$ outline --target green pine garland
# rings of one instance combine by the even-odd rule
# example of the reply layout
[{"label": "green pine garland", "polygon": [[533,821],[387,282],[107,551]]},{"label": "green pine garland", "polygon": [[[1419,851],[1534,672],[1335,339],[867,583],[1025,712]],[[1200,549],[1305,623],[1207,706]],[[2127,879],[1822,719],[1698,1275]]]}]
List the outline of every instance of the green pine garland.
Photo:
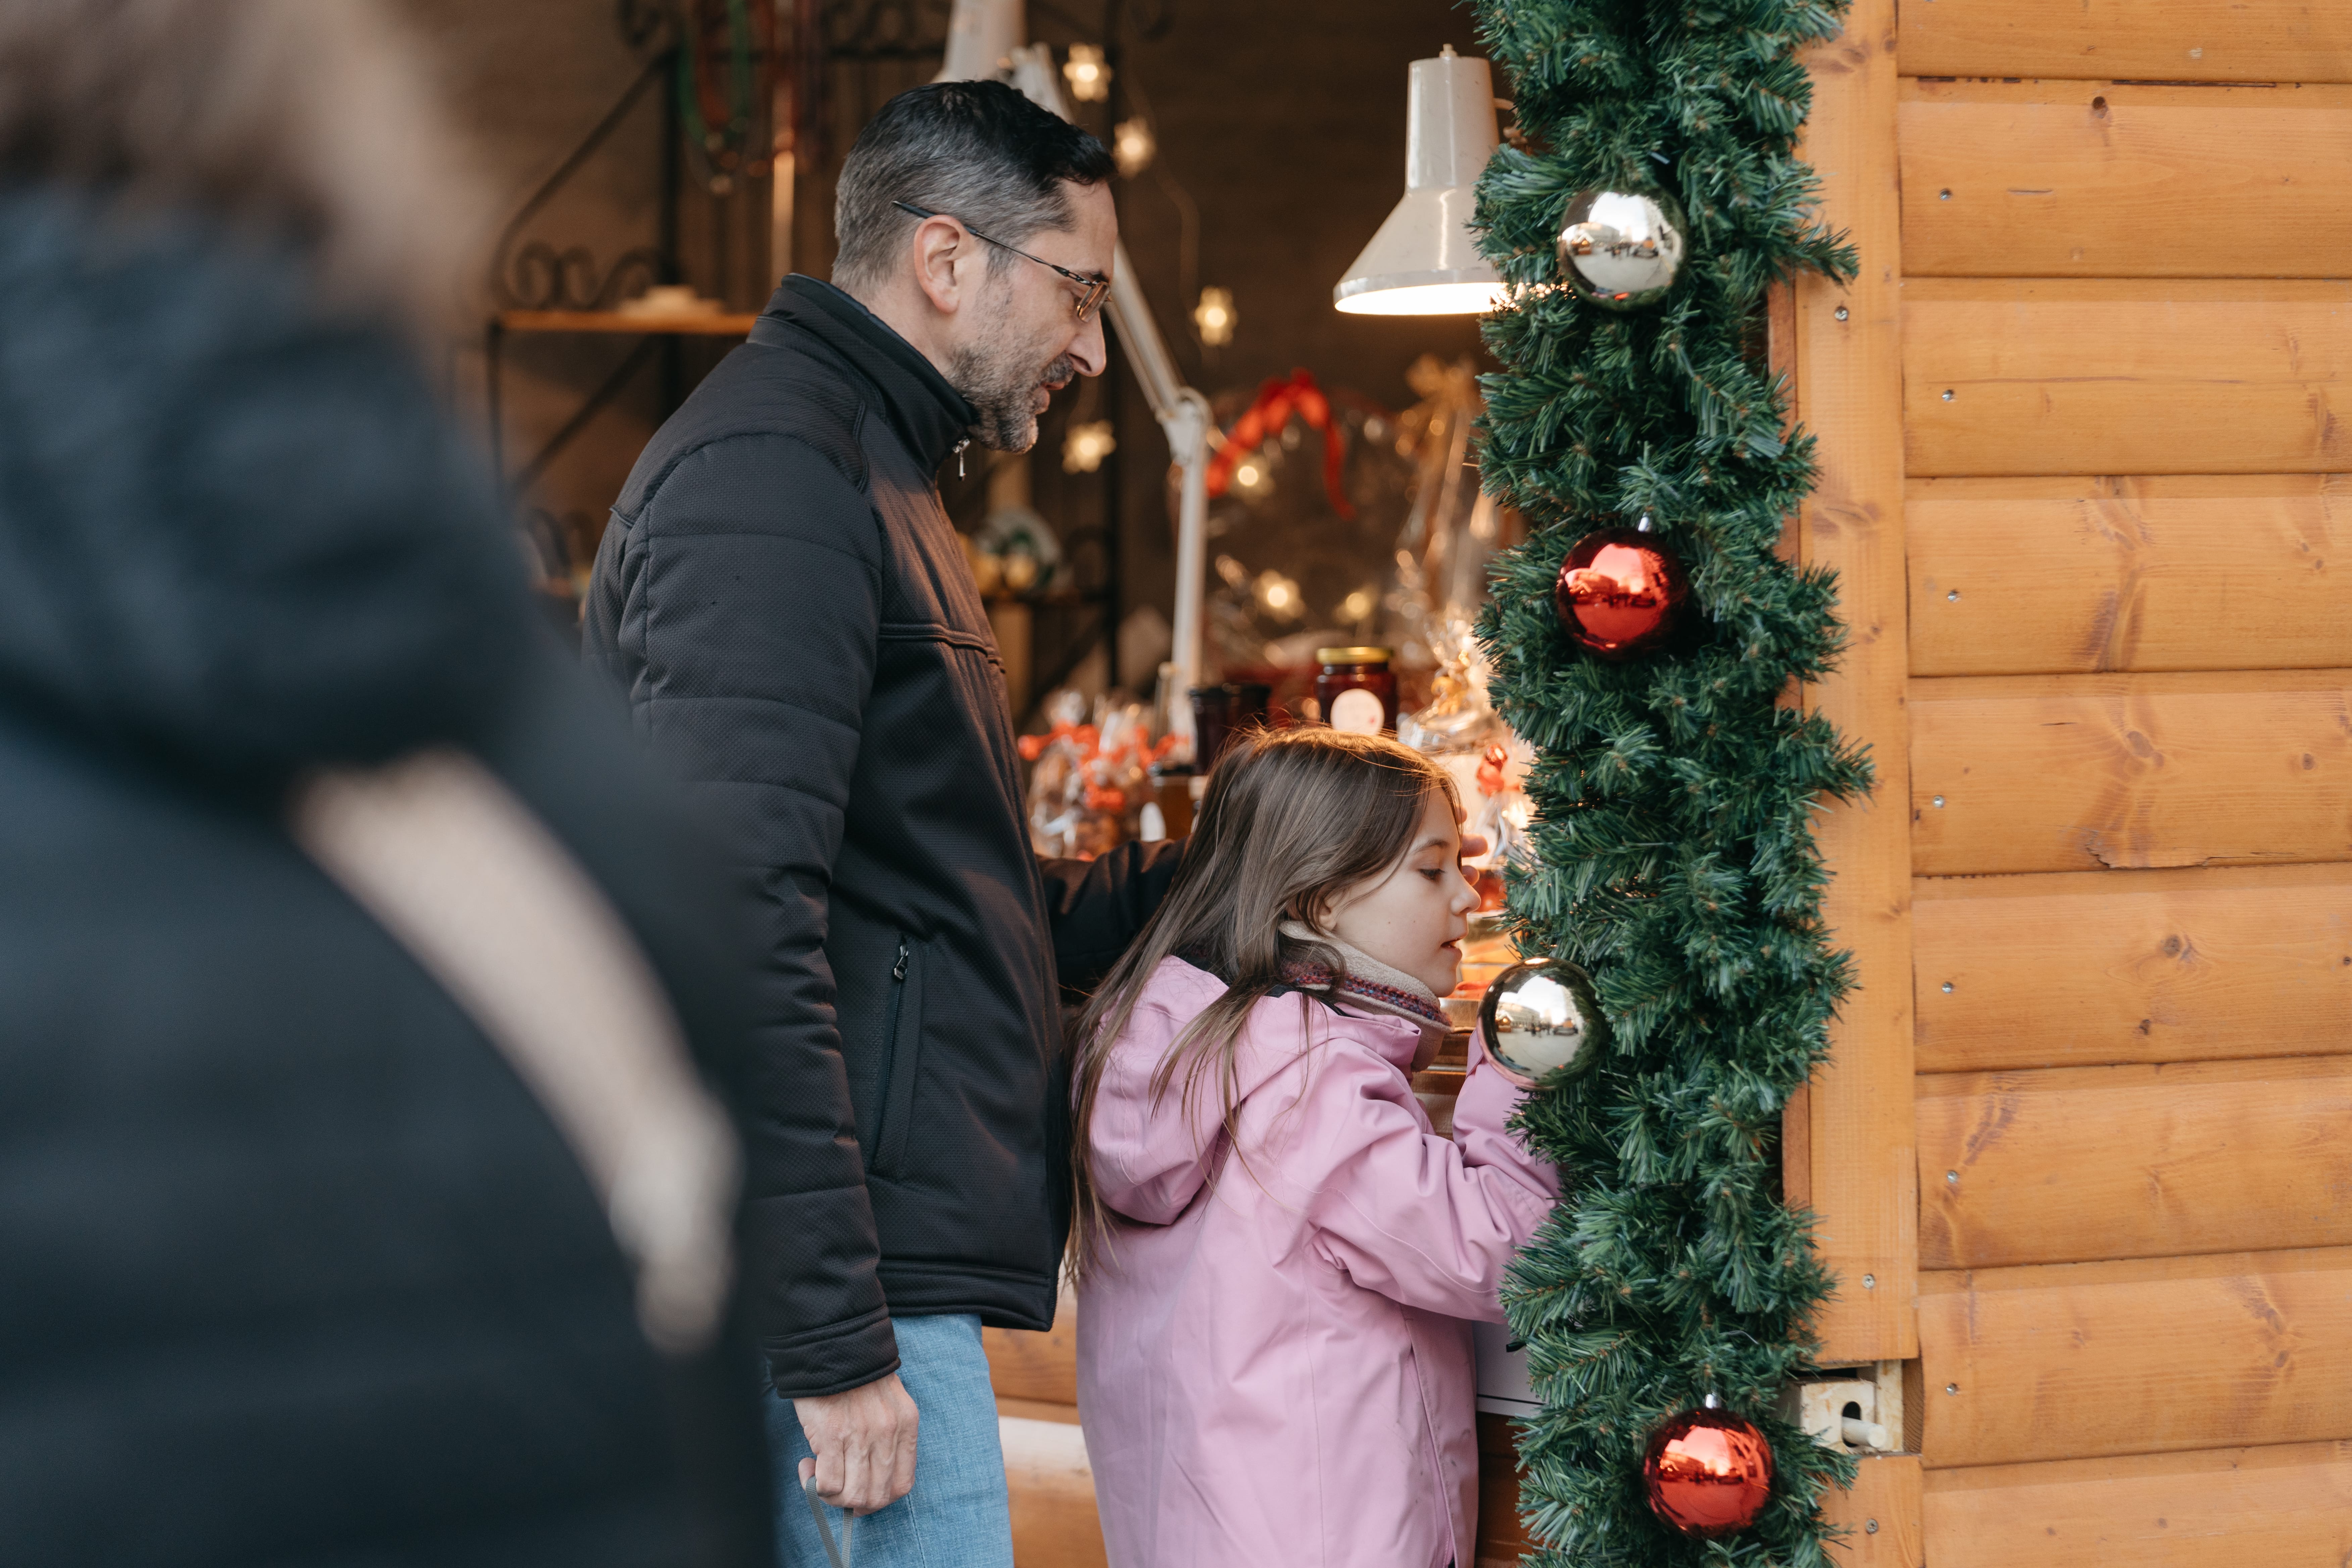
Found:
[{"label": "green pine garland", "polygon": [[[1826,1024],[1853,982],[1820,914],[1825,876],[1809,826],[1821,801],[1867,793],[1870,766],[1826,721],[1775,704],[1792,682],[1820,679],[1842,647],[1832,574],[1779,561],[1774,545],[1814,479],[1811,437],[1784,435],[1783,393],[1760,363],[1764,290],[1801,268],[1851,278],[1854,253],[1810,217],[1816,181],[1792,150],[1811,95],[1794,50],[1838,31],[1842,0],[1478,0],[1481,32],[1512,81],[1523,145],[1500,150],[1479,186],[1485,248],[1515,288],[1486,334],[1505,372],[1486,378],[1484,482],[1530,521],[1531,541],[1501,559],[1480,634],[1494,660],[1497,707],[1539,753],[1531,779],[1538,862],[1509,879],[1521,951],[1563,955],[1592,972],[1614,1041],[1598,1070],[1532,1099],[1523,1126],[1564,1173],[1561,1206],[1511,1270],[1504,1302],[1545,1405],[1523,1433],[1522,1510],[1545,1549],[1529,1561],[1578,1568],[1735,1563],[1823,1568],[1817,1490],[1853,1465],[1772,1414],[1778,1391],[1811,1369],[1804,1321],[1832,1285],[1809,1244],[1809,1219],[1779,1201],[1777,1142],[1782,1104],[1826,1052]],[[1584,532],[1646,512],[1690,572],[1699,634],[1675,653],[1615,665],[1581,655],[1561,635],[1551,596],[1562,558]],[[1646,1507],[1639,1462],[1654,1427],[1710,1393],[1767,1431],[1778,1465],[1772,1501],[1752,1528],[1708,1543],[1675,1533]],[[1667,188],[1689,215],[1684,277],[1663,306],[1621,316],[1554,289],[1560,215],[1580,189]]]}]

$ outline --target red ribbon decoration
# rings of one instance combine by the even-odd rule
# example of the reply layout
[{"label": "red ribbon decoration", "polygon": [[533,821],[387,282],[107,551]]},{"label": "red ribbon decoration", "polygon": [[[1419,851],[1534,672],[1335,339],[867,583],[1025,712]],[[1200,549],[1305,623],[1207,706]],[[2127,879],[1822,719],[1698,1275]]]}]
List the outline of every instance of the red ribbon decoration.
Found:
[{"label": "red ribbon decoration", "polygon": [[1330,401],[1307,369],[1297,368],[1287,382],[1276,376],[1264,383],[1251,406],[1234,423],[1223,444],[1212,458],[1207,469],[1207,495],[1217,499],[1229,493],[1234,469],[1241,459],[1286,428],[1294,414],[1324,437],[1324,480],[1332,510],[1343,520],[1353,520],[1356,511],[1345,496],[1342,472],[1343,436],[1333,421]]}]

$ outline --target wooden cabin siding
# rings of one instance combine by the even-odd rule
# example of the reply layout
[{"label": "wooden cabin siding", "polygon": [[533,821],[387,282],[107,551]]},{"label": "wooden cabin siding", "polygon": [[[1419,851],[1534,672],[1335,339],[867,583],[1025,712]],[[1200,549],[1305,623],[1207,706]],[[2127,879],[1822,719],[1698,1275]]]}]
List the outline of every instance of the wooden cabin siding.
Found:
[{"label": "wooden cabin siding", "polygon": [[1959,77],[2136,79],[2160,82],[2339,83],[2352,81],[2352,9],[2338,0],[1911,0],[1905,7],[1898,63],[1906,78]]},{"label": "wooden cabin siding", "polygon": [[1933,1568],[2180,1568],[2273,1564],[2335,1568],[2352,1557],[2352,1443],[2326,1442],[2095,1459],[1937,1469],[1926,1475],[1923,1501],[1925,1534],[1936,1543]]},{"label": "wooden cabin siding", "polygon": [[[1900,1127],[1916,1156],[1918,1559],[1929,1566],[2342,1563],[2352,1552],[2352,9],[2338,0],[1907,0],[1894,56],[1899,246],[1862,254],[1900,258],[1900,317],[1879,334],[1900,362],[1906,591],[1903,707],[1853,731],[1906,763],[1911,1110]],[[1819,1086],[1790,1142],[1793,1189],[1818,1194],[1830,1163]],[[1824,469],[1856,459],[1837,446],[1884,433],[1822,426]],[[1800,411],[1815,423],[1800,352]]]},{"label": "wooden cabin siding", "polygon": [[2352,668],[2352,485],[2330,474],[1911,480],[1906,489],[1912,676]]},{"label": "wooden cabin siding", "polygon": [[1922,1073],[2294,1057],[2306,1053],[2352,1051],[2352,867],[2323,864],[2260,868],[1921,879],[1914,907],[1916,1065]]},{"label": "wooden cabin siding", "polygon": [[[1918,1461],[1917,1516],[1839,1547],[1854,1563],[2235,1560],[2246,1549],[2333,1563],[2352,1549],[2338,1507],[2352,1482],[2352,579],[2345,568],[2352,428],[2352,5],[2240,0],[1911,0],[1888,48],[1891,7],[1858,6],[1844,37],[1810,57],[1817,99],[1806,148],[1865,264],[1852,293],[1800,283],[1774,313],[1774,353],[1821,447],[1824,485],[1796,531],[1802,556],[1840,568],[1853,646],[1841,679],[1806,693],[1881,761],[1881,798],[1908,805],[1902,831],[1864,811],[1824,815],[1835,926],[1858,954],[1863,989],[1840,1023],[1833,1058],[1786,1119],[1788,1190],[1816,1209],[1844,1289],[1817,1325],[1831,1365],[1885,1356],[1902,1303],[1856,1289],[1863,1233],[1896,1246],[1896,1229],[1864,1189],[1910,1197]],[[1897,1461],[1885,1460],[1833,1511],[1903,1505]],[[1864,366],[1896,363],[1899,418],[1856,401]],[[1894,606],[1875,573],[1891,543],[1904,551],[1904,603]],[[1911,959],[1901,1007],[1886,993],[1889,955]],[[1881,1171],[1895,1146],[1917,1162],[1899,1190]],[[1906,1056],[1916,1072],[1896,1111],[1887,1072]]]},{"label": "wooden cabin siding", "polygon": [[1782,297],[1772,331],[1773,360],[1795,389],[1795,415],[1819,439],[1820,478],[1788,542],[1809,561],[1836,569],[1850,653],[1832,678],[1804,689],[1801,700],[1852,736],[1873,740],[1879,781],[1871,799],[1825,807],[1815,827],[1824,857],[1837,868],[1824,907],[1860,986],[1831,1029],[1833,1060],[1790,1106],[1783,1162],[1790,1200],[1816,1213],[1815,1245],[1842,1284],[1813,1325],[1832,1358],[1847,1363],[1905,1360],[1918,1354],[1913,1280],[1916,1264],[1916,1152],[1911,1135],[1912,1093],[1909,756],[1904,745],[1908,610],[1902,472],[1900,204],[1893,153],[1896,107],[1895,0],[1854,0],[1843,36],[1806,52],[1815,99],[1803,152],[1822,178],[1823,221],[1850,232],[1865,262],[1850,288],[1808,276]]}]

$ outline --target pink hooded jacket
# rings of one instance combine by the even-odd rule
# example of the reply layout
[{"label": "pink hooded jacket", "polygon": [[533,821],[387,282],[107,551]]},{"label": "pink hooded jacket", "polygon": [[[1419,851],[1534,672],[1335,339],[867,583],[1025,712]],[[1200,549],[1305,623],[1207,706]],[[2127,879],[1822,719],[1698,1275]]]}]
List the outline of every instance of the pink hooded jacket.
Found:
[{"label": "pink hooded jacket", "polygon": [[1455,1111],[1453,1141],[1436,1136],[1408,1080],[1422,1026],[1400,1017],[1346,1014],[1300,993],[1264,999],[1250,1012],[1237,1051],[1241,1162],[1222,1137],[1215,1085],[1182,1107],[1180,1081],[1154,1106],[1150,1081],[1169,1044],[1224,987],[1214,976],[1171,957],[1157,968],[1105,1069],[1089,1129],[1093,1170],[1102,1198],[1123,1217],[1105,1264],[1079,1284],[1077,1395],[1109,1560],[1115,1568],[1444,1568],[1472,1563],[1477,1473],[1471,1319],[1501,1321],[1496,1292],[1505,1267],[1553,1208],[1557,1173],[1503,1130],[1522,1092],[1484,1058],[1475,1060]]}]

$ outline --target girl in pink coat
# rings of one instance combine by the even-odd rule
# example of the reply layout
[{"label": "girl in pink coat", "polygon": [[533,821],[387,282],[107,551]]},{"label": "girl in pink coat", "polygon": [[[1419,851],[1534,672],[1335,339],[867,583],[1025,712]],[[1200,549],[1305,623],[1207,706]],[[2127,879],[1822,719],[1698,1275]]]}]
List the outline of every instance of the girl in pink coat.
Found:
[{"label": "girl in pink coat", "polygon": [[1449,1138],[1437,1134],[1409,1084],[1444,1039],[1438,997],[1454,988],[1475,893],[1460,870],[1459,808],[1446,773],[1397,742],[1315,728],[1266,733],[1241,743],[1216,766],[1181,868],[1158,913],[1082,1016],[1074,1086],[1079,1408],[1113,1568],[1447,1567],[1472,1563],[1475,1506],[1475,1373],[1469,1320],[1502,1321],[1496,1292],[1505,1267],[1553,1208],[1557,1175],[1505,1129],[1526,1085],[1475,1052]]}]

